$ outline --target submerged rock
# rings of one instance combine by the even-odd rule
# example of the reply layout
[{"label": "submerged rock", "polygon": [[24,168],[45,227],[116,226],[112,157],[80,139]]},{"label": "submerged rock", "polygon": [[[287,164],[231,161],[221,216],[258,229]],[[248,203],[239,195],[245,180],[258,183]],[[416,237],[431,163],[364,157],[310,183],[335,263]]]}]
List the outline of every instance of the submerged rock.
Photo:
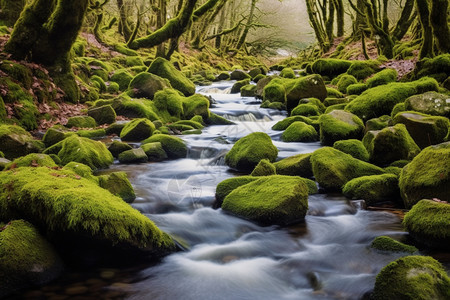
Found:
[{"label": "submerged rock", "polygon": [[387,236],[379,236],[374,239],[371,245],[371,249],[372,248],[383,251],[396,252],[404,252],[411,253],[411,254],[418,251],[416,247],[404,244]]}]

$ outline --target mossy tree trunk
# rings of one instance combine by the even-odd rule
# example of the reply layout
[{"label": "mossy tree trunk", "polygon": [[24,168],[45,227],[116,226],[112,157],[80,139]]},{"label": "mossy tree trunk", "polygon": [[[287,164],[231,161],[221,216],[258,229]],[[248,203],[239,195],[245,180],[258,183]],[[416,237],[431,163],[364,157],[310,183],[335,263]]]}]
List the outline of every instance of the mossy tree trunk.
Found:
[{"label": "mossy tree trunk", "polygon": [[247,21],[243,31],[239,38],[239,39],[236,45],[236,49],[238,49],[238,50],[243,46],[245,42],[253,21],[254,16],[254,12],[256,7],[257,0],[252,0],[251,3],[249,15],[247,18]]},{"label": "mossy tree trunk", "polygon": [[123,0],[117,0],[117,4],[119,11],[119,17],[120,15],[119,22],[119,32],[124,38],[125,42],[128,42],[132,34],[132,31],[128,21],[127,8]]},{"label": "mossy tree trunk", "polygon": [[343,1],[341,0],[333,0],[333,4],[336,10],[337,22],[337,37],[341,37],[344,36],[344,8]]},{"label": "mossy tree trunk", "polygon": [[323,28],[320,23],[320,18],[316,9],[314,5],[314,1],[312,0],[306,0],[307,11],[309,17],[310,23],[313,29],[320,48],[323,53],[328,51],[330,47],[330,45],[326,37],[325,36],[325,32]]},{"label": "mossy tree trunk", "polygon": [[427,0],[416,0],[416,5],[422,29],[422,43],[420,51],[420,58],[429,57],[433,57],[433,35],[432,28],[430,22],[430,12],[429,5]]},{"label": "mossy tree trunk", "polygon": [[400,41],[404,36],[410,27],[415,18],[416,14],[414,11],[414,0],[406,0],[400,17],[396,24],[396,25],[392,32],[393,40],[396,41]]},{"label": "mossy tree trunk", "polygon": [[26,0],[1,0],[0,3],[0,19],[4,25],[11,27],[14,26],[26,4]]},{"label": "mossy tree trunk", "polygon": [[432,0],[432,7],[430,15],[431,24],[433,31],[434,36],[436,40],[437,47],[441,53],[450,53],[450,32],[447,20],[448,16],[449,0]]},{"label": "mossy tree trunk", "polygon": [[[194,11],[193,16],[193,21],[198,21],[199,19],[203,20],[197,26],[196,32],[193,36],[192,43],[192,47],[198,49],[202,48],[202,43],[210,25],[214,20],[222,9],[226,2],[226,0],[209,0],[203,5],[199,8]],[[206,7],[209,10],[205,10]]]}]

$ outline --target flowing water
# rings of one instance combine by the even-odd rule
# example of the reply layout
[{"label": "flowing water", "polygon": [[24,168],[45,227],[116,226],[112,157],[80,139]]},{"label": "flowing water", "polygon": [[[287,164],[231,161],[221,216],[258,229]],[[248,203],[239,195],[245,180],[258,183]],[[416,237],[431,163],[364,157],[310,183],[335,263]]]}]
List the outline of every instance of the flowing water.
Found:
[{"label": "flowing water", "polygon": [[[221,209],[213,209],[215,187],[224,179],[241,175],[230,170],[224,163],[224,156],[236,140],[252,132],[259,131],[268,133],[279,150],[279,159],[300,153],[309,153],[320,147],[319,143],[285,143],[280,141],[281,132],[270,130],[274,123],[286,117],[283,112],[259,108],[259,103],[253,98],[242,98],[237,94],[229,95],[230,82],[221,82],[208,87],[198,88],[198,92],[211,96],[215,103],[210,110],[233,121],[236,125],[208,126],[201,135],[182,136],[189,148],[188,158],[136,165],[125,165],[115,164],[111,170],[127,172],[138,197],[132,205],[153,220],[160,228],[173,236],[185,246],[188,250],[170,255],[154,266],[142,266],[137,270],[127,272],[126,277],[131,279],[125,284],[111,283],[105,290],[110,292],[126,290],[125,294],[119,293],[116,299],[340,299],[360,299],[373,288],[376,275],[382,267],[403,254],[383,253],[370,249],[370,244],[376,236],[387,235],[401,240],[405,235],[401,228],[399,217],[391,213],[361,210],[361,202],[347,200],[340,195],[318,194],[309,197],[309,210],[304,223],[288,227],[261,227],[249,222],[224,213]],[[93,295],[89,287],[84,289],[84,295]],[[95,278],[87,280],[87,284],[97,282]],[[102,298],[105,294],[99,293],[96,298]]]}]

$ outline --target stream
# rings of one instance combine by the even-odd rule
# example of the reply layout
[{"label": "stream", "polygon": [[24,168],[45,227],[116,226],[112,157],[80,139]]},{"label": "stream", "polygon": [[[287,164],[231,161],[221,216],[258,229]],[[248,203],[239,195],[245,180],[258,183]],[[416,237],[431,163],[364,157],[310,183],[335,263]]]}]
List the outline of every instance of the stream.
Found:
[{"label": "stream", "polygon": [[[256,131],[266,132],[279,150],[279,159],[301,153],[312,152],[320,147],[319,143],[285,143],[281,141],[281,131],[274,131],[270,128],[278,121],[286,117],[285,112],[259,108],[260,103],[253,98],[228,93],[233,82],[217,82],[210,86],[197,88],[197,92],[211,96],[215,101],[211,111],[233,121],[235,125],[205,127],[202,134],[181,136],[190,149],[187,158],[135,165],[113,164],[111,171],[126,171],[138,197],[132,205],[155,222],[158,227],[170,234],[189,250],[167,256],[158,264],[125,271],[126,280],[106,281],[99,285],[104,292],[94,294],[88,281],[95,282],[91,275],[86,275],[82,284],[86,288],[84,293],[79,293],[77,299],[98,299],[117,292],[116,297],[112,296],[108,299],[270,299],[360,299],[373,289],[376,274],[387,264],[405,254],[383,253],[369,247],[375,237],[385,234],[402,241],[405,237],[399,217],[388,212],[363,210],[361,201],[350,201],[339,194],[318,194],[309,196],[309,210],[304,223],[282,228],[277,226],[261,227],[245,220],[226,214],[220,209],[213,209],[215,188],[223,180],[240,174],[229,169],[224,163],[224,155],[238,139]],[[67,288],[60,288],[62,294],[68,295]],[[76,287],[74,282],[81,279],[75,279],[69,284]]]}]

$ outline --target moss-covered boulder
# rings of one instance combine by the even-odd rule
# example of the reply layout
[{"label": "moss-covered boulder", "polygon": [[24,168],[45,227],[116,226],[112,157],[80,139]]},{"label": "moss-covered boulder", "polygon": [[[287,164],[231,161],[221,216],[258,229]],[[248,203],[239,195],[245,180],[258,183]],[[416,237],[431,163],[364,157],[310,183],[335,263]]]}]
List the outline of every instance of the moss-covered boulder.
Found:
[{"label": "moss-covered boulder", "polygon": [[97,176],[94,176],[93,171],[90,167],[84,164],[76,162],[71,162],[67,164],[61,169],[65,170],[69,170],[82,177],[92,181],[97,184],[98,184],[99,180]]},{"label": "moss-covered boulder", "polygon": [[357,80],[362,80],[368,77],[378,71],[379,69],[380,62],[375,60],[368,60],[362,61],[358,60],[352,62],[350,67],[347,70],[347,74],[354,76]]},{"label": "moss-covered boulder", "polygon": [[359,140],[353,139],[350,139],[346,140],[337,141],[333,144],[333,148],[348,154],[357,159],[364,161],[369,161],[369,154],[363,143]]},{"label": "moss-covered boulder", "polygon": [[383,169],[368,163],[354,158],[350,155],[330,147],[324,147],[317,150],[312,154],[310,159],[312,167],[313,174],[316,180],[322,188],[332,191],[335,190],[339,191],[346,183],[352,179],[363,176],[376,175],[384,173]]},{"label": "moss-covered boulder", "polygon": [[0,173],[0,185],[10,187],[0,192],[0,219],[6,220],[20,217],[25,218],[46,232],[54,245],[73,261],[82,261],[118,259],[125,260],[129,259],[158,257],[174,250],[174,243],[169,236],[157,228],[151,220],[137,211],[118,197],[113,195],[90,180],[83,178],[69,170],[55,170],[44,167],[31,168],[25,167]]},{"label": "moss-covered boulder", "polygon": [[449,97],[450,96],[432,91],[426,93],[409,97],[405,102],[405,109],[408,110],[420,112],[425,114],[432,115],[450,117],[450,104]]},{"label": "moss-covered boulder", "polygon": [[[314,127],[314,121],[311,119],[307,117],[303,116],[291,116],[293,117],[288,117],[278,122],[274,125],[272,126],[272,130],[281,131],[285,130],[286,129],[293,123],[298,121],[303,122],[309,125],[313,125]],[[314,128],[318,129],[319,128],[317,122],[317,127]]]},{"label": "moss-covered boulder", "polygon": [[333,77],[346,72],[348,69],[352,64],[352,62],[347,60],[335,59],[318,59],[313,63],[311,67],[313,72],[322,75]]},{"label": "moss-covered boulder", "polygon": [[133,76],[127,71],[123,69],[119,69],[121,70],[117,70],[111,75],[110,80],[119,84],[119,89],[122,91],[126,90],[128,88],[129,84],[133,78]]},{"label": "moss-covered boulder", "polygon": [[288,79],[289,81],[286,87],[286,106],[288,111],[290,111],[298,105],[300,100],[306,98],[316,98],[322,101],[327,97],[327,91],[323,80],[320,75],[311,75],[307,76],[294,79]]},{"label": "moss-covered boulder", "polygon": [[351,85],[355,84],[358,82],[356,78],[354,76],[350,75],[342,75],[337,83],[337,86],[338,90],[342,93],[346,93],[347,91],[347,87]]},{"label": "moss-covered boulder", "polygon": [[393,122],[392,118],[388,115],[384,115],[377,118],[375,118],[367,120],[365,126],[365,131],[372,131],[381,130],[387,127],[394,125]]},{"label": "moss-covered boulder", "polygon": [[240,177],[235,177],[226,179],[222,181],[217,185],[215,195],[215,200],[216,198],[215,205],[220,208],[225,197],[238,187],[246,184],[256,180],[259,178],[255,176],[238,176]]},{"label": "moss-covered boulder", "polygon": [[131,150],[132,148],[129,144],[119,141],[115,140],[108,146],[108,150],[110,151],[113,156],[113,157],[117,158],[119,154],[127,150]]},{"label": "moss-covered boulder", "polygon": [[313,176],[311,163],[310,161],[311,153],[305,154],[299,154],[285,158],[279,161],[274,163],[276,170],[277,174],[283,175],[298,176],[308,178]]},{"label": "moss-covered boulder", "polygon": [[62,141],[46,149],[43,153],[50,154],[56,154],[60,158],[63,165],[73,161],[82,163],[87,165],[94,170],[104,168],[106,168],[113,163],[113,156],[102,142],[92,140],[74,135],[68,137]]},{"label": "moss-covered boulder", "polygon": [[112,194],[119,197],[125,201],[125,202],[130,203],[134,201],[136,197],[134,190],[125,172],[114,172],[110,174],[102,175],[98,176],[99,186],[107,190]]},{"label": "moss-covered boulder", "polygon": [[44,135],[42,139],[42,142],[46,145],[44,146],[49,147],[61,141],[65,138],[67,137],[67,133],[62,131],[57,128],[49,128]]},{"label": "moss-covered boulder", "polygon": [[377,236],[372,242],[370,247],[381,251],[394,252],[404,252],[412,254],[418,251],[416,247],[402,243],[390,237],[386,236]]},{"label": "moss-covered boulder", "polygon": [[125,123],[116,123],[118,122],[114,123],[105,128],[105,131],[107,135],[115,135],[119,136],[120,134],[120,133],[125,125]]},{"label": "moss-covered boulder", "polygon": [[267,134],[260,132],[254,132],[238,140],[229,152],[225,155],[225,163],[230,167],[235,169],[249,172],[253,170],[262,159],[268,159],[271,163],[277,158],[278,150],[273,144],[271,139]]},{"label": "moss-covered boulder", "polygon": [[394,69],[389,69],[389,68],[381,71],[377,73],[373,76],[365,81],[369,88],[372,88],[380,85],[384,85],[387,84],[391,82],[395,82],[397,79],[398,74],[396,70]]},{"label": "moss-covered boulder", "polygon": [[371,298],[375,300],[397,299],[412,300],[426,300],[431,299],[442,300],[450,298],[450,280],[443,267],[439,262],[431,257],[425,256],[407,256],[398,259],[390,263],[382,269],[376,278],[375,286]]},{"label": "moss-covered boulder", "polygon": [[40,153],[32,153],[25,156],[20,157],[15,159],[4,168],[7,169],[11,169],[19,167],[34,167],[43,166],[51,168],[53,167],[57,167],[57,166],[54,160],[48,155]]},{"label": "moss-covered boulder", "polygon": [[153,136],[141,142],[144,146],[144,144],[159,142],[169,158],[174,159],[181,158],[185,158],[187,155],[187,147],[184,141],[180,138],[163,134],[158,134]]},{"label": "moss-covered boulder", "polygon": [[128,150],[121,152],[118,156],[119,162],[122,163],[131,164],[144,163],[148,161],[148,158],[146,154],[142,148],[137,148],[129,150]]},{"label": "moss-covered boulder", "polygon": [[230,93],[233,94],[240,93],[241,88],[245,86],[246,85],[250,84],[250,79],[245,79],[238,81],[234,83],[231,89]]},{"label": "moss-covered boulder", "polygon": [[206,120],[210,117],[210,113],[209,109],[210,103],[209,99],[205,96],[200,94],[196,94],[189,97],[183,99],[182,103],[183,107],[183,115],[184,119],[191,119],[196,116],[200,116],[204,119],[202,120]]},{"label": "moss-covered boulder", "polygon": [[428,146],[444,142],[447,135],[448,135],[450,128],[450,122],[448,118],[440,116],[432,116],[410,111],[406,111],[397,114],[393,119],[393,124],[404,124],[413,139],[421,149]]},{"label": "moss-covered boulder", "polygon": [[263,176],[276,175],[276,169],[274,165],[267,159],[262,159],[258,164],[253,170],[251,174],[251,176]]},{"label": "moss-covered boulder", "polygon": [[157,75],[150,73],[146,72],[142,72],[137,75],[133,78],[129,84],[129,92],[128,92],[131,97],[143,98],[152,99],[154,98],[155,93],[166,88],[170,88],[171,86],[168,80]]},{"label": "moss-covered boulder", "polygon": [[98,129],[80,130],[76,131],[76,133],[78,136],[92,139],[99,138],[106,136],[106,133],[104,129],[102,128],[98,128]]},{"label": "moss-covered boulder", "polygon": [[256,89],[257,89],[256,85],[252,84],[248,84],[242,87],[241,86],[240,92],[242,97],[255,97],[256,95]]},{"label": "moss-covered boulder", "polygon": [[[319,99],[312,97],[308,97],[310,98],[306,98],[300,99],[299,103],[297,107],[303,104],[306,104],[316,106],[317,110],[318,110],[319,114],[322,114],[326,109],[325,105]],[[291,113],[291,116],[295,109],[294,107],[294,109]]]},{"label": "moss-covered boulder", "polygon": [[141,145],[141,147],[144,151],[148,158],[148,161],[161,161],[167,159],[168,157],[167,153],[164,150],[161,143],[159,142],[151,142],[153,143],[149,143]]},{"label": "moss-covered boulder", "polygon": [[319,137],[314,127],[303,122],[298,121],[291,124],[283,133],[281,139],[285,142],[311,142],[318,141]]},{"label": "moss-covered boulder", "polygon": [[352,84],[348,86],[347,85],[346,93],[349,95],[359,95],[361,94],[368,89],[368,88],[367,84],[363,83],[354,83],[356,84]]},{"label": "moss-covered boulder", "polygon": [[105,124],[111,124],[115,122],[116,118],[116,114],[114,110],[111,105],[103,105],[105,106],[95,107],[88,110],[88,116],[92,117],[96,122],[96,123],[100,125]]},{"label": "moss-covered boulder", "polygon": [[[276,102],[286,103],[286,88],[284,84],[282,79],[276,79],[278,78],[271,80],[266,84],[262,90],[262,95],[263,101]],[[257,90],[259,85],[258,83],[257,88]]]},{"label": "moss-covered boulder", "polygon": [[443,202],[434,201],[432,200],[423,199],[416,203],[412,208],[405,216],[403,221],[403,225],[405,228],[413,238],[423,245],[433,248],[439,248],[445,250],[450,250],[450,233],[448,229],[450,225],[450,204]]},{"label": "moss-covered boulder", "polygon": [[242,70],[238,69],[234,70],[229,74],[231,80],[238,80],[238,81],[247,79],[251,79],[251,76],[249,74]]},{"label": "moss-covered boulder", "polygon": [[378,165],[388,165],[395,161],[404,159],[409,160],[413,159],[420,151],[420,149],[409,134],[407,128],[402,124],[397,124],[394,126],[385,128],[379,131],[371,131],[367,132],[363,139],[363,143],[370,155],[370,161]]},{"label": "moss-covered boulder", "polygon": [[65,126],[69,128],[75,127],[80,128],[93,128],[97,126],[95,119],[89,116],[75,116],[69,118],[66,125]]},{"label": "moss-covered boulder", "polygon": [[40,141],[34,140],[30,133],[18,126],[14,125],[0,125],[0,149],[4,154],[5,158],[12,159],[34,152],[40,152],[44,149],[44,144]]},{"label": "moss-covered boulder", "polygon": [[175,68],[170,62],[165,59],[161,57],[157,57],[151,64],[148,69],[147,72],[160,76],[160,77],[168,79],[172,87],[180,91],[186,96],[192,96],[195,92],[195,86],[193,82],[189,79],[180,71]]},{"label": "moss-covered boulder", "polygon": [[225,211],[246,219],[265,225],[288,225],[296,222],[303,221],[308,209],[308,187],[300,177],[275,175],[262,177],[254,181],[236,188],[229,194],[225,198],[222,204],[222,209]]},{"label": "moss-covered boulder", "polygon": [[322,115],[319,119],[320,131],[320,140],[323,145],[328,145],[332,146],[336,141],[350,139],[360,139],[363,137],[364,129],[364,124],[360,118],[353,114],[342,110],[334,110],[327,114]]},{"label": "moss-covered boulder", "polygon": [[415,68],[412,74],[414,79],[418,79],[423,77],[428,76],[439,79],[440,82],[443,82],[450,74],[450,54],[446,53],[432,58],[425,58],[421,60],[416,63]]},{"label": "moss-covered boulder", "polygon": [[45,284],[59,277],[63,270],[63,265],[62,261],[52,246],[39,232],[33,225],[26,221],[22,220],[13,220],[6,224],[0,224],[2,228],[0,232],[0,279],[2,283],[0,286],[0,297],[2,298],[16,291]]},{"label": "moss-covered boulder", "polygon": [[282,69],[280,73],[280,76],[284,78],[296,78],[296,77],[295,73],[293,69],[289,67],[286,67]]},{"label": "moss-covered boulder", "polygon": [[291,116],[299,115],[304,116],[316,116],[320,115],[319,109],[316,105],[308,104],[299,104],[298,106],[294,108],[291,112]]},{"label": "moss-covered boulder", "polygon": [[410,208],[415,204],[422,199],[431,199],[436,198],[445,201],[450,202],[450,195],[449,191],[450,181],[450,142],[428,147],[423,150],[408,164],[402,170],[399,180],[399,184],[405,207]]},{"label": "moss-covered boulder", "polygon": [[393,174],[383,174],[379,175],[364,176],[352,179],[345,184],[342,189],[344,195],[352,199],[364,199],[367,205],[371,205],[385,201],[390,201],[397,202],[400,198],[400,193],[398,185],[398,177]]},{"label": "moss-covered boulder", "polygon": [[145,139],[151,136],[155,128],[154,124],[147,119],[141,118],[133,120],[125,125],[120,134],[121,140],[126,141],[140,141]]}]

